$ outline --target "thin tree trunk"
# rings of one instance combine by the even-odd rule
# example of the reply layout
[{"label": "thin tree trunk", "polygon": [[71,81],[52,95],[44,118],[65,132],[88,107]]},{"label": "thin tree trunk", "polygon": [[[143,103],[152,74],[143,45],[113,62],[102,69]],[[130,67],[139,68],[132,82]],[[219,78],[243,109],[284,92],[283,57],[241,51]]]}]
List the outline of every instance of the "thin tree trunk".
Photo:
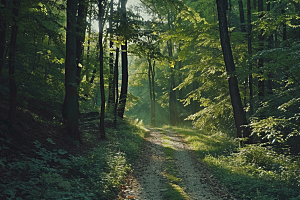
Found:
[{"label": "thin tree trunk", "polygon": [[[222,50],[226,67],[226,69],[228,76],[229,89],[230,93],[231,101],[233,109],[236,128],[237,130],[237,137],[239,138],[250,137],[250,129],[243,126],[248,124],[247,122],[246,115],[243,109],[240,95],[239,91],[237,78],[236,75],[235,66],[233,58],[232,51],[230,43],[230,39],[228,34],[228,30],[225,4],[223,0],[216,0],[217,4],[220,34]],[[248,142],[250,142],[249,139]]]},{"label": "thin tree trunk", "polygon": [[117,98],[119,98],[118,91],[118,81],[119,71],[118,73],[119,68],[118,63],[119,65],[119,49],[117,46],[116,51],[115,65],[114,72],[114,84],[115,92],[115,96],[116,100],[115,98],[114,111],[114,125],[116,128],[117,124],[117,108],[119,99]]},{"label": "thin tree trunk", "polygon": [[[178,69],[179,73],[178,78],[179,80],[179,84],[182,83],[182,73],[180,71],[182,67],[182,63],[181,59],[178,63]],[[182,103],[179,107],[179,123],[182,123],[184,119],[183,116],[183,114]],[[181,101],[183,98],[183,91],[181,88],[178,92],[178,97]],[[178,54],[180,53],[181,49],[181,45],[179,42]]]},{"label": "thin tree trunk", "polygon": [[67,0],[67,25],[66,46],[66,50],[65,73],[65,80],[66,94],[65,98],[66,104],[67,131],[68,135],[81,142],[80,134],[78,128],[79,128],[78,119],[78,107],[77,82],[76,73],[77,75],[76,52],[76,20],[77,4],[77,0]]},{"label": "thin tree trunk", "polygon": [[[169,100],[169,106],[170,120],[170,124],[173,126],[177,125],[178,121],[178,112],[176,102],[176,91],[174,90],[175,86],[175,77],[173,68],[175,68],[175,64],[172,66],[170,66],[170,81]],[[172,42],[170,39],[167,43],[168,47],[168,50],[169,58],[173,58],[173,47]],[[168,14],[168,22],[169,30],[171,30],[171,17],[169,12]]]},{"label": "thin tree trunk", "polygon": [[[273,84],[271,78],[272,80],[272,76],[271,71],[268,75],[267,88],[267,92],[268,94],[272,94]],[[273,38],[273,34],[271,34],[268,39],[268,49],[271,49],[273,45],[274,41]],[[271,9],[271,5],[270,0],[267,4],[267,11],[271,12],[270,11]]]},{"label": "thin tree trunk", "polygon": [[[262,101],[264,96],[264,80],[260,79],[258,81],[258,96],[260,101]],[[262,51],[264,47],[263,46],[264,37],[263,34],[263,30],[261,30],[259,36],[258,34],[259,47],[259,51]],[[263,0],[258,0],[258,12],[260,12],[264,10],[263,8],[264,4],[263,5]],[[263,68],[264,64],[264,60],[262,57],[258,59],[258,69],[259,69]],[[263,16],[263,14],[259,14],[259,18],[262,18]],[[259,72],[262,74],[263,74],[263,72]]]},{"label": "thin tree trunk", "polygon": [[109,78],[109,89],[108,104],[108,108],[109,112],[112,112],[114,107],[115,100],[115,96],[114,79],[114,74],[113,53],[113,40],[112,42],[113,34],[112,22],[113,18],[113,0],[111,0],[110,5],[110,14],[109,23],[110,41],[110,47],[109,67],[110,71]]},{"label": "thin tree trunk", "polygon": [[6,10],[6,0],[1,0],[1,4],[3,4],[3,7],[1,7],[0,25],[0,77],[1,75],[1,74],[5,58],[4,56],[5,52],[6,42],[5,43],[6,33],[6,25],[5,16],[3,16],[3,12],[5,8]]},{"label": "thin tree trunk", "polygon": [[87,11],[86,6],[86,0],[79,0],[78,10],[77,23],[77,30],[76,49],[76,53],[77,71],[77,83],[78,87],[79,87],[81,80],[81,74],[82,66],[79,65],[83,65],[83,53],[84,49],[83,44],[85,40],[86,22]]},{"label": "thin tree trunk", "polygon": [[86,80],[88,83],[89,79],[89,75],[90,59],[90,53],[91,37],[91,32],[92,16],[92,6],[90,6],[89,15],[88,33],[88,42],[87,51],[86,55],[87,53],[86,62],[88,64],[86,64],[88,68],[85,70],[87,70],[86,75]]},{"label": "thin tree trunk", "polygon": [[148,59],[148,74],[149,88],[150,98],[151,106],[150,110],[151,112],[151,125],[154,126],[155,126],[155,110],[154,105],[155,107],[155,102],[154,98],[156,98],[152,95],[154,95],[154,85],[153,81],[154,81],[152,65],[150,57]]},{"label": "thin tree trunk", "polygon": [[[239,0],[238,2],[239,6],[239,10],[241,31],[245,34],[247,33],[245,25],[245,21],[244,12],[243,4],[242,0]],[[246,77],[244,84],[243,83],[244,89],[244,106],[246,105],[247,101],[247,81],[248,81]]]},{"label": "thin tree trunk", "polygon": [[100,54],[99,59],[100,67],[99,72],[100,70],[100,86],[101,100],[101,104],[100,123],[100,131],[101,139],[105,139],[106,138],[104,121],[105,115],[105,99],[104,82],[103,63],[103,46],[102,42],[103,36],[103,6],[102,4],[103,0],[99,0],[98,4],[99,12],[98,18],[99,22],[99,42]]},{"label": "thin tree trunk", "polygon": [[[118,112],[118,116],[123,119],[124,115],[125,108],[126,104],[127,95],[128,85],[128,67],[127,48],[127,41],[125,38],[125,44],[121,46],[122,54],[122,77],[121,92],[119,101]],[[127,23],[126,20],[126,0],[121,0],[121,9],[122,15],[121,22],[123,27],[125,28]]]},{"label": "thin tree trunk", "polygon": [[156,119],[156,108],[155,104],[156,104],[155,100],[156,102],[155,97],[155,81],[154,83],[155,77],[155,61],[153,61],[151,73],[152,75],[151,74],[152,82],[152,96],[153,100],[152,98],[153,104],[152,113],[153,123],[154,121],[153,125],[156,126],[155,117]]},{"label": "thin tree trunk", "polygon": [[247,23],[248,27],[247,32],[248,50],[249,64],[249,74],[248,78],[249,96],[249,105],[250,103],[249,115],[252,116],[254,112],[253,105],[253,84],[252,67],[252,62],[250,61],[250,57],[252,53],[252,41],[251,34],[252,30],[251,19],[251,0],[247,0]]},{"label": "thin tree trunk", "polygon": [[[178,112],[176,102],[176,91],[174,90],[175,86],[175,78],[174,71],[173,67],[175,68],[175,65],[173,66],[170,66],[170,82],[169,99],[169,103],[170,121],[171,125],[173,126],[177,125],[178,121]],[[169,57],[171,58],[173,57],[172,44],[170,40],[168,42],[168,47]]]},{"label": "thin tree trunk", "polygon": [[16,103],[17,89],[15,80],[15,76],[16,56],[16,50],[17,32],[18,30],[17,19],[19,12],[20,1],[19,0],[15,0],[13,1],[13,5],[12,14],[13,14],[12,19],[13,23],[14,23],[12,27],[10,44],[9,59],[9,78],[10,98],[10,104],[8,116],[8,120],[7,120],[10,126],[12,127],[15,121],[16,111]]},{"label": "thin tree trunk", "polygon": [[243,4],[242,0],[240,0],[238,1],[239,7],[240,20],[241,26],[241,31],[244,33],[246,33],[245,20],[244,15],[244,11]]}]

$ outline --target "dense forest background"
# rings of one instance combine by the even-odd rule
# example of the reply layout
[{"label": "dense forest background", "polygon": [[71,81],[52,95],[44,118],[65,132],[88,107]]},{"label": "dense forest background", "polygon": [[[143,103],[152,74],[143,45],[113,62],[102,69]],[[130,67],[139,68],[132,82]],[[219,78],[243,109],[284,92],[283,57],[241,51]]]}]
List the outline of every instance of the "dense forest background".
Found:
[{"label": "dense forest background", "polygon": [[[253,152],[259,152],[263,149],[268,149],[277,154],[288,157],[290,163],[299,163],[300,141],[299,127],[300,99],[299,85],[300,55],[300,0],[230,0],[226,1],[196,0],[143,0],[137,5],[126,7],[127,0],[114,1],[102,0],[1,0],[0,15],[0,63],[1,141],[8,143],[20,128],[25,127],[27,123],[22,123],[27,115],[20,115],[21,111],[30,114],[34,119],[60,128],[63,137],[82,143],[86,141],[87,137],[81,127],[82,117],[94,115],[99,118],[97,131],[99,142],[110,138],[108,132],[124,123],[125,119],[135,120],[136,124],[184,126],[211,133],[222,133],[238,142],[241,147],[254,148]],[[287,177],[298,177],[294,179],[293,186],[299,186],[299,168]],[[269,165],[270,169],[277,169],[278,165]]]}]

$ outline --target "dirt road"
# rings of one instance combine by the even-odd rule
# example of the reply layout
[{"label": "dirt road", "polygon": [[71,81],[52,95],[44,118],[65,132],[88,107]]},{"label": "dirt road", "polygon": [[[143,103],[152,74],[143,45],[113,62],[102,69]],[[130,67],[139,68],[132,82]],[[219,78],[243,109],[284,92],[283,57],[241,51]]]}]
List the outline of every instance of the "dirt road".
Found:
[{"label": "dirt road", "polygon": [[146,139],[146,143],[140,157],[133,166],[134,171],[130,181],[129,187],[126,191],[127,198],[138,200],[158,200],[169,199],[173,200],[178,199],[203,200],[209,199],[213,200],[232,199],[229,193],[219,184],[217,180],[212,177],[206,166],[198,162],[195,155],[181,137],[169,130],[155,129],[150,129],[149,135]]}]

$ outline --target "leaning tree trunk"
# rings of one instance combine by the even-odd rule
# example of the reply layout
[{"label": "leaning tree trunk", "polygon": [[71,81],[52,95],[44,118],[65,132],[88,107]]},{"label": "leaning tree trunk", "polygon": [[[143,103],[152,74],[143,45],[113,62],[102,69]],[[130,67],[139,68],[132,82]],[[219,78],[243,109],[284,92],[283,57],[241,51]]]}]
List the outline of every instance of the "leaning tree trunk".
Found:
[{"label": "leaning tree trunk", "polygon": [[[119,101],[118,112],[118,116],[121,118],[123,118],[125,109],[127,96],[128,84],[128,67],[127,48],[127,41],[125,38],[125,44],[121,46],[122,54],[122,77],[121,92]],[[121,0],[121,10],[122,12],[121,25],[124,29],[125,28],[127,23],[126,20],[126,0]]]},{"label": "leaning tree trunk", "polygon": [[16,103],[17,89],[15,79],[15,75],[16,55],[16,50],[17,32],[18,30],[17,19],[19,12],[20,1],[18,0],[14,0],[13,3],[13,9],[12,14],[13,14],[12,18],[13,24],[11,34],[10,46],[9,57],[9,78],[10,98],[10,104],[8,116],[8,120],[7,120],[10,126],[13,126],[15,120],[16,110]]},{"label": "leaning tree trunk", "polygon": [[77,75],[76,52],[76,20],[77,4],[77,0],[67,0],[67,23],[66,46],[66,50],[65,73],[65,85],[66,93],[65,98],[66,108],[67,130],[67,134],[69,135],[78,141],[81,141],[80,132],[79,134],[78,114],[79,110],[77,90],[77,80],[76,73]]},{"label": "leaning tree trunk", "polygon": [[102,43],[103,33],[103,4],[102,6],[103,0],[99,0],[98,6],[99,10],[98,21],[99,19],[99,42],[100,54],[99,58],[100,68],[100,86],[101,100],[101,104],[100,123],[100,131],[101,139],[105,139],[106,138],[105,131],[104,119],[105,115],[105,94],[104,87],[104,83],[103,60],[103,47]]},{"label": "leaning tree trunk", "polygon": [[234,114],[235,124],[237,131],[237,137],[239,138],[246,137],[250,137],[250,132],[249,128],[243,127],[248,124],[247,122],[246,115],[243,109],[240,95],[238,85],[233,57],[230,43],[230,39],[228,34],[228,30],[225,4],[224,0],[216,0],[217,4],[218,13],[219,27],[221,42],[222,50],[226,67],[226,69],[228,76],[229,90]]}]

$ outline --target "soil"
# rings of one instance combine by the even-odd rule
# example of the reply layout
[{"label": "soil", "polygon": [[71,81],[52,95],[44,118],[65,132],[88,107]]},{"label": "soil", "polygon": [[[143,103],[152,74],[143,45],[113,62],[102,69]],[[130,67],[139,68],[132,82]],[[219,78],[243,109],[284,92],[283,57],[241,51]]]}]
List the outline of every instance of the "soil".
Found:
[{"label": "soil", "polygon": [[170,144],[174,150],[174,157],[176,168],[179,169],[178,176],[183,180],[180,184],[180,186],[191,200],[205,200],[209,199],[213,200],[234,199],[226,189],[220,184],[218,180],[214,178],[206,165],[200,162],[195,154],[179,135],[169,130],[164,131],[160,129],[150,129],[149,134],[146,138],[143,150],[139,158],[132,167],[134,171],[131,176],[128,177],[129,182],[125,194],[129,199],[142,200],[159,200],[164,199],[164,194],[167,190],[166,185],[167,187],[168,180],[164,175],[166,168],[166,157],[164,152],[164,148],[162,144],[165,137],[168,137]]}]

